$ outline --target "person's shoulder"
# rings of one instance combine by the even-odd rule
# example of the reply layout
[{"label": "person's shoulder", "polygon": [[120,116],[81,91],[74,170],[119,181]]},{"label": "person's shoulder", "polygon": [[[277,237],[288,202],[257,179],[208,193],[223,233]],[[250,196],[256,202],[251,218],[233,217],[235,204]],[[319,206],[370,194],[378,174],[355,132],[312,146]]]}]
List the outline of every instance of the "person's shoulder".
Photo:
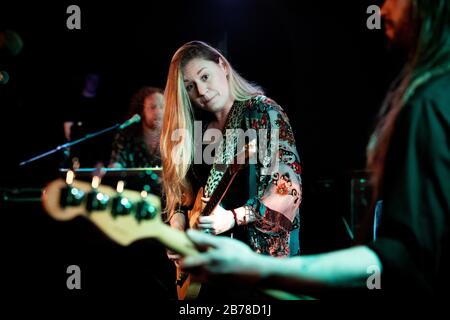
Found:
[{"label": "person's shoulder", "polygon": [[440,128],[446,128],[442,131],[446,133],[450,126],[450,72],[442,75],[434,77],[417,88],[415,92],[407,102],[400,112],[397,122],[397,126],[404,126],[415,132],[421,132],[424,134],[431,134],[431,131],[439,132]]},{"label": "person's shoulder", "polygon": [[414,106],[416,112],[431,111],[430,109],[450,116],[450,72],[437,76],[431,79],[427,82],[418,88],[408,103]]},{"label": "person's shoulder", "polygon": [[122,130],[124,135],[132,137],[141,136],[143,136],[143,131],[142,126],[138,124],[134,124]]},{"label": "person's shoulder", "polygon": [[283,110],[281,106],[276,102],[272,99],[264,95],[255,95],[247,101],[247,107],[251,110],[255,110],[261,112],[276,111],[283,112]]},{"label": "person's shoulder", "polygon": [[118,139],[124,141],[131,141],[138,137],[142,136],[141,135],[139,128],[136,128],[132,126],[133,127],[129,127],[122,130],[118,130],[115,136],[115,139]]}]

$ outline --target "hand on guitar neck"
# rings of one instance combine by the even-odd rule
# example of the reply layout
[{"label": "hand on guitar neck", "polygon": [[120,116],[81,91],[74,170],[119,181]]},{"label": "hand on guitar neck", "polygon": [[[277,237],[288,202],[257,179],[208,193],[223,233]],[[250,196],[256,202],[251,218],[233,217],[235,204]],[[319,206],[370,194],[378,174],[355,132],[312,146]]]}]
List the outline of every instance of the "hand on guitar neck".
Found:
[{"label": "hand on guitar neck", "polygon": [[[209,216],[200,216],[198,219],[197,228],[202,231],[215,235],[223,233],[232,229],[236,225],[232,211],[224,209],[221,205],[217,205],[215,209],[211,213]],[[210,199],[210,198],[201,197],[202,202],[206,204]]]},{"label": "hand on guitar neck", "polygon": [[[237,218],[234,212],[223,208],[220,204],[222,200],[225,196],[239,171],[245,168],[252,158],[256,153],[256,138],[243,147],[241,151],[235,156],[232,162],[223,166],[220,170],[222,173],[220,180],[211,193],[208,194],[209,197],[205,197],[204,187],[199,189],[193,206],[188,215],[190,228],[201,230],[211,234],[221,234],[232,229],[237,223]],[[207,191],[209,189],[205,187]]]}]

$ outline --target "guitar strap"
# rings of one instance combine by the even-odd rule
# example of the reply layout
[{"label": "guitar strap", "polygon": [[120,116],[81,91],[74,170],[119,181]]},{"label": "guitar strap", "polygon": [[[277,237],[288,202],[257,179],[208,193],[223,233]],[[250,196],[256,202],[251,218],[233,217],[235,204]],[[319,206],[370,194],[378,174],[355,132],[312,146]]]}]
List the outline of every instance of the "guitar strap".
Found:
[{"label": "guitar strap", "polygon": [[235,101],[229,113],[221,136],[224,137],[220,143],[204,189],[204,196],[207,197],[211,196],[215,190],[223,176],[227,168],[227,164],[231,164],[237,154],[238,135],[236,134],[238,131],[229,129],[241,129],[243,118],[246,111],[247,110],[245,101]]}]

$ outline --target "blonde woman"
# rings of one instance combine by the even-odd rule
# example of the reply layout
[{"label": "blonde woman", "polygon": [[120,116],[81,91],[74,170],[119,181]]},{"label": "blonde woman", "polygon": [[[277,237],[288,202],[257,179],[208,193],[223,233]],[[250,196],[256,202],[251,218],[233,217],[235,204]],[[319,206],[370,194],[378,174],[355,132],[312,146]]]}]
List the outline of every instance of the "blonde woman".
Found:
[{"label": "blonde woman", "polygon": [[[196,228],[216,235],[231,231],[235,237],[249,244],[254,251],[262,254],[281,257],[298,255],[300,251],[299,242],[299,207],[301,200],[301,168],[293,133],[286,114],[278,104],[264,95],[260,88],[241,77],[218,50],[203,42],[193,41],[185,44],[176,51],[170,65],[165,92],[165,105],[160,146],[163,166],[163,182],[166,200],[166,211],[172,227],[184,230],[189,227],[188,211],[192,208],[198,189],[203,188],[203,199],[206,203],[214,194],[223,174],[217,163],[230,163],[237,154],[236,136],[230,136],[228,132],[240,132],[245,134],[251,131],[259,133],[257,147],[264,156],[258,158],[255,164],[247,166],[241,170],[222,200],[208,216],[200,216],[195,224]],[[214,151],[212,164],[207,158],[208,139],[198,140],[199,132],[200,138],[222,133],[226,136],[224,144]]]}]

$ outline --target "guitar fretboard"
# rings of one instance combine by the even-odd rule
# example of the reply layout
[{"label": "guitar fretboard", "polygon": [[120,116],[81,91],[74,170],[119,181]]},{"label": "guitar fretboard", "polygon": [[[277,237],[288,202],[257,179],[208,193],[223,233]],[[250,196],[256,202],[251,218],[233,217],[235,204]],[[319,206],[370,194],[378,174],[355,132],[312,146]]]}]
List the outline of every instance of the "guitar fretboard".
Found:
[{"label": "guitar fretboard", "polygon": [[236,175],[237,171],[236,169],[232,175],[230,168],[227,168],[218,185],[215,190],[211,196],[209,201],[206,205],[202,212],[201,216],[205,216],[209,215],[219,202],[223,196],[232,179]]}]

